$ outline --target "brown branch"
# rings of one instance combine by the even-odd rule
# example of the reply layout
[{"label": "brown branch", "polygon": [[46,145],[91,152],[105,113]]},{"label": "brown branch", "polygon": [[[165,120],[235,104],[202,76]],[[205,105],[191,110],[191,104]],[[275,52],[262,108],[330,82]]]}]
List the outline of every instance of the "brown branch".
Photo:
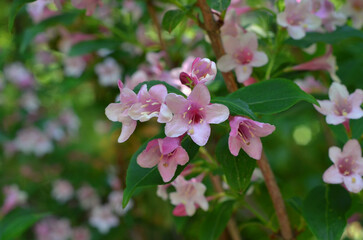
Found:
[{"label": "brown branch", "polygon": [[[262,157],[258,162],[258,164],[264,177],[266,185],[273,203],[280,226],[282,236],[285,240],[289,240],[293,239],[293,235],[283,199],[281,193],[267,159],[263,152]],[[205,0],[197,0],[197,4],[201,10],[203,16],[204,22],[198,24],[201,24],[203,29],[206,31],[210,39],[213,50],[217,58],[218,59],[224,55],[225,53],[222,43],[220,31],[220,26],[214,19],[211,10],[207,4]],[[227,72],[222,74],[228,90],[232,93],[238,89],[235,78],[232,72]]]}]

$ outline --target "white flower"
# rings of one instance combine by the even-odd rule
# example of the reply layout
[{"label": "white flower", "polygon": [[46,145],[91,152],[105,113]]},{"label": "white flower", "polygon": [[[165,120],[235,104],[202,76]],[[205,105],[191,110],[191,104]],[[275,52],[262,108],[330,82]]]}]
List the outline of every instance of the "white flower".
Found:
[{"label": "white flower", "polygon": [[59,179],[60,180],[57,180],[53,183],[52,196],[54,199],[61,203],[64,203],[71,199],[73,197],[74,191],[73,187],[67,180],[63,180]]},{"label": "white flower", "polygon": [[121,69],[117,62],[115,60],[111,58],[107,58],[103,63],[100,63],[95,66],[95,72],[96,72],[98,76],[99,82],[102,86],[115,86],[117,85],[117,81],[121,78]]},{"label": "white flower", "polygon": [[102,205],[104,206],[98,206],[92,209],[91,216],[90,215],[89,223],[96,228],[97,228],[100,233],[105,234],[109,232],[109,231],[112,227],[116,227],[119,223],[119,219],[112,213],[112,211],[111,207],[107,205]]}]

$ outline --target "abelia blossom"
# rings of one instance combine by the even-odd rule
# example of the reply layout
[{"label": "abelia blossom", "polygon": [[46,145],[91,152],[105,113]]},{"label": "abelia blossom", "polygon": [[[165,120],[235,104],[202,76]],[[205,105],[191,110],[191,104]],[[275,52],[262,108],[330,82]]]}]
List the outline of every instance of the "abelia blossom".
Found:
[{"label": "abelia blossom", "polygon": [[90,225],[91,225],[96,228],[97,228],[100,233],[104,234],[108,233],[111,228],[115,227],[119,224],[119,220],[117,216],[112,213],[112,208],[108,205],[104,205],[102,206],[98,206],[92,209],[91,215],[89,221]]},{"label": "abelia blossom", "polygon": [[178,165],[185,165],[189,161],[189,157],[187,153],[184,148],[180,144],[180,138],[173,138],[167,137],[163,139],[155,139],[149,142],[146,148],[137,158],[137,163],[142,167],[147,168],[151,168],[158,164],[158,169],[162,177],[164,182],[168,182],[172,179],[174,175]]},{"label": "abelia blossom", "polygon": [[73,197],[74,191],[73,187],[70,183],[69,181],[60,179],[58,180],[57,180],[53,183],[52,196],[54,199],[61,203],[64,203],[71,199]]},{"label": "abelia blossom", "polygon": [[166,104],[174,115],[172,120],[165,125],[165,134],[169,137],[178,137],[182,135],[186,132],[190,135],[193,141],[200,146],[204,146],[207,142],[209,138],[211,129],[209,124],[218,124],[225,121],[229,115],[229,109],[225,106],[221,104],[210,104],[210,92],[204,84],[198,84],[193,90],[187,99],[179,95],[173,94],[175,93],[168,94],[165,100]]},{"label": "abelia blossom", "polygon": [[157,121],[160,123],[164,123],[169,122],[172,118],[172,114],[168,107],[164,103],[165,98],[168,94],[165,86],[161,84],[155,85],[150,88],[148,92],[147,87],[148,85],[144,84],[139,91],[137,98],[137,102],[132,105],[128,111],[128,115],[134,120],[138,120],[144,122],[149,120],[154,117],[158,117]]},{"label": "abelia blossom", "polygon": [[59,14],[59,13],[55,11],[51,11],[48,6],[52,1],[53,0],[37,0],[33,2],[27,4],[27,11],[32,19],[34,23],[38,23],[48,18],[56,15]]},{"label": "abelia blossom", "polygon": [[59,119],[60,123],[64,126],[66,130],[69,135],[73,136],[77,134],[80,126],[80,121],[79,119],[72,109],[66,109],[62,111],[59,117]]},{"label": "abelia blossom", "polygon": [[346,17],[344,14],[340,12],[336,12],[335,9],[334,4],[329,0],[313,0],[313,10],[315,15],[319,17],[322,21],[322,25],[327,31],[332,32],[330,31],[335,31],[337,26],[342,26],[346,21]]},{"label": "abelia blossom", "polygon": [[95,71],[98,76],[98,78],[100,85],[105,86],[113,86],[117,85],[117,81],[121,78],[121,73],[122,69],[121,68],[116,61],[112,58],[108,58],[103,61],[105,62],[100,63],[95,66]]},{"label": "abelia blossom", "polygon": [[15,84],[17,87],[27,89],[34,86],[35,85],[35,81],[33,75],[26,69],[22,63],[18,62],[14,62],[9,65],[5,66],[4,71],[4,77],[9,81]]},{"label": "abelia blossom", "polygon": [[312,13],[312,0],[304,0],[300,1],[292,0],[285,0],[285,10],[277,15],[277,22],[281,27],[286,27],[289,34],[293,39],[300,39],[305,37],[307,31],[311,31],[316,30],[321,26],[321,19],[317,16]]},{"label": "abelia blossom", "polygon": [[353,22],[353,27],[357,29],[361,29],[363,25],[363,1],[361,0],[347,0],[345,5],[341,8],[341,11],[349,17],[351,17]]},{"label": "abelia blossom", "polygon": [[126,214],[133,206],[133,202],[131,199],[128,203],[124,209],[122,206],[123,196],[123,192],[121,191],[113,191],[109,194],[108,198],[109,204],[112,209],[117,215],[122,216]]},{"label": "abelia blossom", "polygon": [[206,190],[205,185],[198,180],[194,178],[189,180],[185,180],[182,176],[178,176],[172,184],[176,188],[176,192],[173,192],[169,194],[170,199],[172,204],[177,206],[181,204],[185,206],[186,215],[190,216],[194,215],[196,209],[196,205],[200,206],[203,210],[207,211],[209,206],[208,202],[204,194]]},{"label": "abelia blossom", "polygon": [[223,25],[220,30],[221,32],[221,36],[225,36],[228,35],[233,37],[237,37],[245,32],[245,30],[240,26],[238,16],[237,18],[236,10],[232,8],[229,7],[227,11],[225,16]]},{"label": "abelia blossom", "polygon": [[49,218],[45,218],[36,224],[35,229],[36,240],[69,240],[72,234],[72,230],[70,226],[70,223],[68,219],[56,219],[53,217],[47,217]]},{"label": "abelia blossom", "polygon": [[10,186],[6,186],[3,188],[3,192],[5,196],[3,205],[2,206],[0,212],[3,215],[5,215],[13,209],[18,206],[22,205],[26,202],[27,198],[27,193],[23,191],[19,190],[19,189],[17,185],[8,185]]},{"label": "abelia blossom", "polygon": [[241,148],[252,158],[258,160],[261,158],[262,150],[262,145],[260,137],[264,137],[270,134],[275,130],[275,126],[265,123],[258,122],[244,117],[236,116],[230,118],[230,124],[231,130],[229,134],[229,149],[233,156],[237,156]]},{"label": "abelia blossom", "polygon": [[329,156],[331,160],[334,164],[326,170],[323,176],[324,182],[332,184],[337,184],[344,183],[344,184],[348,191],[356,193],[360,192],[363,188],[363,183],[362,179],[363,171],[363,164],[362,151],[359,142],[354,139],[348,141],[344,146],[342,152],[338,147],[334,146],[329,148]]},{"label": "abelia blossom", "polygon": [[100,198],[95,190],[95,189],[88,185],[83,185],[79,190],[78,188],[76,195],[81,207],[82,208],[87,210],[97,206],[99,205],[101,201]]},{"label": "abelia blossom", "polygon": [[120,103],[113,103],[109,104],[105,110],[105,113],[108,119],[115,122],[122,122],[122,129],[120,137],[118,139],[119,143],[125,142],[131,135],[134,131],[136,127],[137,121],[132,119],[128,114],[129,109],[133,104],[137,102],[137,95],[132,90],[128,88],[124,88],[122,83],[120,80],[118,83],[120,91]]},{"label": "abelia blossom", "polygon": [[76,77],[80,77],[84,71],[87,65],[87,63],[83,57],[66,57],[64,60],[64,72],[65,76]]},{"label": "abelia blossom", "polygon": [[363,116],[363,112],[360,106],[363,101],[363,91],[360,89],[358,89],[353,93],[349,95],[348,89],[344,85],[337,83],[333,83],[329,90],[329,97],[330,101],[326,100],[318,101],[320,107],[314,105],[315,108],[322,114],[326,115],[326,123],[336,125],[346,122],[350,119],[358,119]]},{"label": "abelia blossom", "polygon": [[98,4],[100,6],[102,5],[102,1],[100,0],[71,0],[72,5],[76,8],[79,9],[86,9],[86,14],[87,16],[91,16],[94,12]]},{"label": "abelia blossom", "polygon": [[311,94],[314,93],[327,93],[328,91],[328,90],[321,82],[316,80],[313,76],[308,76],[303,79],[299,79],[295,80],[295,82],[301,89],[307,93]]},{"label": "abelia blossom", "polygon": [[22,129],[17,132],[17,135],[14,141],[14,144],[17,150],[25,154],[29,154],[33,153],[37,156],[40,157],[52,151],[53,151],[53,145],[50,138],[44,133],[38,129],[34,127],[30,127],[28,128]]},{"label": "abelia blossom", "polygon": [[224,72],[228,72],[235,69],[237,77],[237,81],[241,83],[248,79],[252,72],[253,67],[259,67],[265,65],[268,61],[267,55],[263,52],[257,51],[258,43],[256,34],[252,32],[247,33],[237,37],[226,36],[222,37],[223,44],[227,54],[218,59],[217,64],[218,69]]},{"label": "abelia blossom", "polygon": [[191,73],[189,74],[185,72],[180,73],[180,80],[184,85],[191,86],[192,89],[195,86],[199,83],[206,83],[206,82],[214,80],[215,77],[217,73],[217,71],[215,63],[207,58],[202,59],[198,57],[193,62],[191,68]]},{"label": "abelia blossom", "polygon": [[142,70],[139,70],[135,72],[131,77],[127,76],[125,82],[125,87],[130,89],[134,89],[137,85],[143,82],[144,82],[148,81],[148,77],[146,73]]},{"label": "abelia blossom", "polygon": [[36,94],[32,91],[27,91],[23,93],[20,99],[20,106],[25,109],[28,113],[32,113],[38,110],[39,106],[40,106],[40,102]]},{"label": "abelia blossom", "polygon": [[312,71],[323,70],[328,71],[332,79],[336,82],[340,82],[340,80],[336,73],[337,68],[336,61],[335,57],[332,54],[332,50],[333,52],[332,46],[328,46],[325,54],[321,56],[311,60],[305,63],[300,64],[293,67],[291,68],[294,70],[299,70]]}]

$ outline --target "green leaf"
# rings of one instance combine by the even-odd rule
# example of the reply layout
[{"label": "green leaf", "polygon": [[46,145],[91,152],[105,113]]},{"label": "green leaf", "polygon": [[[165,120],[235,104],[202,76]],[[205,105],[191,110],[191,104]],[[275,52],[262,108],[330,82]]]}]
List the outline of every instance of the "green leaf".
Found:
[{"label": "green leaf", "polygon": [[241,115],[248,116],[253,119],[257,118],[256,117],[249,107],[248,104],[240,99],[236,98],[221,97],[217,97],[212,99],[211,103],[217,103],[222,104],[228,107],[231,115]]},{"label": "green leaf", "polygon": [[170,10],[166,12],[162,20],[162,27],[163,29],[168,31],[169,33],[178,26],[178,25],[184,18],[186,14],[184,11],[177,9],[175,10]]},{"label": "green leaf", "polygon": [[217,160],[221,165],[226,177],[227,182],[231,189],[235,191],[239,194],[243,194],[247,188],[249,186],[252,174],[256,166],[256,160],[251,158],[241,149],[238,156],[236,157],[231,154],[229,150],[228,141],[228,136],[224,136],[218,143],[216,147],[216,154]]},{"label": "green leaf", "polygon": [[32,226],[37,222],[44,217],[48,215],[49,214],[42,214],[32,213],[28,211],[24,210],[15,210],[9,214],[4,217],[0,222],[0,239],[3,240],[12,240],[20,237],[26,230]]},{"label": "green leaf", "polygon": [[[149,186],[166,184],[162,179],[159,173],[157,166],[150,168],[143,168],[138,165],[136,161],[138,155],[147,147],[148,141],[140,147],[132,157],[127,171],[126,182],[126,187],[124,191],[123,200],[123,206],[125,207],[129,201],[133,194],[136,189],[142,187]],[[183,138],[181,145],[187,151],[189,158],[189,162],[192,160],[199,150],[199,146],[195,144],[189,136]],[[172,182],[184,169],[188,164],[188,163],[183,166],[179,165],[173,178],[170,182]],[[160,135],[154,138],[160,138]]]},{"label": "green leaf", "polygon": [[300,101],[306,101],[318,105],[318,104],[315,98],[301,90],[296,84],[289,80],[285,79],[270,79],[272,80],[267,80],[254,84],[248,86],[240,89],[233,93],[228,96],[228,98],[239,99],[247,103],[251,110],[256,113],[267,114],[271,114],[278,113],[284,111],[288,109]]},{"label": "green leaf", "polygon": [[71,58],[72,57],[83,55],[94,52],[100,49],[107,49],[112,50],[117,49],[120,45],[120,41],[113,39],[97,39],[93,40],[83,41],[72,46],[68,54]]},{"label": "green leaf", "polygon": [[36,1],[34,0],[13,0],[11,4],[10,12],[9,14],[8,27],[9,31],[11,31],[13,27],[16,16],[22,7],[28,3]]},{"label": "green leaf", "polygon": [[150,80],[152,81],[143,82],[139,84],[134,88],[134,92],[138,93],[141,88],[142,85],[147,84],[147,88],[150,89],[152,86],[160,84],[164,85],[167,89],[168,93],[174,93],[186,97],[185,94],[184,94],[178,89],[163,81],[155,80]]},{"label": "green leaf", "polygon": [[341,239],[347,221],[345,216],[351,205],[351,199],[349,193],[342,187],[338,185],[328,185],[324,186],[319,186],[313,189],[304,200],[302,210],[303,216],[312,232],[318,239],[325,240],[337,240]]},{"label": "green leaf", "polygon": [[306,37],[300,40],[287,39],[286,43],[289,44],[301,47],[307,47],[314,43],[321,42],[331,44],[335,44],[348,39],[356,38],[361,39],[363,40],[363,32],[348,26],[345,26],[340,28],[333,32],[322,33],[314,32],[307,33]]},{"label": "green leaf", "polygon": [[359,118],[361,119],[351,119],[350,121],[350,125],[352,133],[353,138],[357,139],[359,140],[363,138],[363,118]]},{"label": "green leaf", "polygon": [[[327,124],[332,131],[336,139],[342,144],[346,143],[349,139],[345,128],[342,124],[336,125]],[[324,118],[325,120],[325,117]]]},{"label": "green leaf", "polygon": [[220,12],[222,12],[227,9],[230,4],[230,0],[207,0],[207,2],[210,7],[211,8]]},{"label": "green leaf", "polygon": [[213,210],[214,211],[209,212],[205,218],[206,219],[203,224],[201,228],[201,240],[210,240],[219,239],[219,235],[220,236],[227,225],[228,222],[231,217],[233,210],[234,201],[230,200],[231,201],[226,201],[218,204]]},{"label": "green leaf", "polygon": [[46,19],[38,24],[31,27],[27,29],[24,33],[22,41],[20,47],[20,52],[24,52],[35,36],[39,33],[43,32],[48,28],[54,26],[58,24],[69,25],[73,23],[78,15],[79,15],[79,11],[72,11],[74,12],[70,12],[55,16]]}]

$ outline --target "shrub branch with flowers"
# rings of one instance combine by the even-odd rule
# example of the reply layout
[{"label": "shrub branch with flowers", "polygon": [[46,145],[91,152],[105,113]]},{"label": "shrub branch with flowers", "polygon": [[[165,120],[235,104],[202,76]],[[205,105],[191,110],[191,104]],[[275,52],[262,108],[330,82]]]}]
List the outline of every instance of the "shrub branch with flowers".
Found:
[{"label": "shrub branch with flowers", "polygon": [[362,217],[363,161],[362,155],[363,127],[362,53],[363,47],[363,0],[217,0],[146,0],[13,0],[1,4],[7,11],[8,29],[0,29],[4,36],[0,52],[0,104],[4,111],[0,112],[1,175],[3,192],[0,211],[0,239],[82,240],[95,239],[298,239],[363,239]]}]

